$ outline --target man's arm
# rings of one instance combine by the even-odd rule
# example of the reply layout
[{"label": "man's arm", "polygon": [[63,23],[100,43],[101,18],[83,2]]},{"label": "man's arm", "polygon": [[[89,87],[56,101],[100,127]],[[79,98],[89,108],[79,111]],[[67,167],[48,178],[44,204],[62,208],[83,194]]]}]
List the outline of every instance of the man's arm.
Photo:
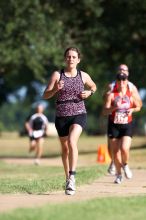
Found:
[{"label": "man's arm", "polygon": [[25,122],[25,128],[27,131],[28,135],[32,135],[31,134],[33,131],[32,127],[30,125],[30,121],[29,120]]},{"label": "man's arm", "polygon": [[103,99],[106,100],[106,97],[112,92],[114,85],[113,87],[113,83],[114,83],[115,86],[115,83],[114,82],[112,83],[110,83],[107,85],[106,86],[103,93]]},{"label": "man's arm", "polygon": [[132,91],[132,95],[135,102],[137,106],[139,106],[141,110],[142,104],[143,106],[142,100],[139,94],[137,87],[134,85],[133,84]]},{"label": "man's arm", "polygon": [[117,108],[118,107],[114,106],[111,105],[113,97],[113,93],[110,92],[110,94],[106,94],[104,100],[104,106],[103,107],[102,114],[106,116],[107,115],[111,114],[113,111],[117,109]]}]

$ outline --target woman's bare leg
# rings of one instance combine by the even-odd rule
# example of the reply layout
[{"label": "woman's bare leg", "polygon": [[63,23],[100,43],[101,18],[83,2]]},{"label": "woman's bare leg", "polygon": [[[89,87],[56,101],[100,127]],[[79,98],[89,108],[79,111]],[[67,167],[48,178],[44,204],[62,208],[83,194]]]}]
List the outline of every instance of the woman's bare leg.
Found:
[{"label": "woman's bare leg", "polygon": [[65,137],[59,137],[61,145],[62,153],[62,160],[63,164],[66,177],[67,180],[69,177],[69,153],[68,140],[68,136]]},{"label": "woman's bare leg", "polygon": [[78,146],[77,146],[79,138],[82,132],[82,128],[81,126],[77,124],[73,124],[70,128],[69,135],[68,140],[69,138],[69,143],[68,141],[69,145],[69,167],[70,171],[75,171],[76,169],[78,158]]}]

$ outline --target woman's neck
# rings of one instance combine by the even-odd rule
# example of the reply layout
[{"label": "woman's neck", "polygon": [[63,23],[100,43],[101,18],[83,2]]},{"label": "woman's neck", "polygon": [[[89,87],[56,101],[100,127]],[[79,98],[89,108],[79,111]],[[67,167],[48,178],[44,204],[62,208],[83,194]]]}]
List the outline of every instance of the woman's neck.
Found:
[{"label": "woman's neck", "polygon": [[64,73],[65,71],[65,75],[69,77],[73,77],[77,75],[77,69],[75,68],[65,68]]}]

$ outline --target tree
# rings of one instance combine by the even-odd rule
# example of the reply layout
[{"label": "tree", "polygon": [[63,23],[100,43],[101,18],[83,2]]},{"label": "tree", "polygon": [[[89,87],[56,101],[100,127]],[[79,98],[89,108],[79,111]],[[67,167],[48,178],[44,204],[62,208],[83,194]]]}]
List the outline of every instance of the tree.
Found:
[{"label": "tree", "polygon": [[[46,84],[47,80],[54,69],[62,67],[64,50],[69,46],[77,46],[81,51],[84,57],[79,67],[88,72],[96,82],[98,89],[97,93],[87,101],[87,106],[90,112],[96,117],[100,113],[103,102],[102,96],[105,85],[115,77],[116,67],[121,63],[126,63],[130,69],[130,80],[135,83],[140,88],[145,88],[146,74],[144,74],[146,67],[145,61],[146,41],[146,31],[144,28],[146,25],[146,2],[142,0],[139,5],[139,0],[112,0],[108,1],[102,0],[66,0],[62,1],[52,0],[10,0],[8,1],[0,0],[0,29],[1,33],[0,40],[0,76],[3,83],[1,85],[4,92],[0,92],[0,104],[6,101],[7,94],[12,92],[21,87],[26,86],[28,90],[26,97],[28,105],[34,101],[38,91],[32,87],[34,82]],[[139,80],[141,78],[144,80]]]}]

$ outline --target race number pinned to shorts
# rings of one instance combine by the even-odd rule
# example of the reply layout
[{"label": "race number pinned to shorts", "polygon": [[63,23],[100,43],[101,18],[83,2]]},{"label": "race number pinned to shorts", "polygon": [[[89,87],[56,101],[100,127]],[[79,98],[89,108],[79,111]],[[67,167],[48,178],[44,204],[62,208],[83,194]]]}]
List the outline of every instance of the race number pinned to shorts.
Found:
[{"label": "race number pinned to shorts", "polygon": [[127,113],[123,112],[115,112],[114,121],[115,124],[127,124],[128,122],[128,117]]},{"label": "race number pinned to shorts", "polygon": [[33,131],[33,137],[35,138],[39,138],[43,136],[44,135],[44,131],[42,130],[36,130],[38,131]]}]

